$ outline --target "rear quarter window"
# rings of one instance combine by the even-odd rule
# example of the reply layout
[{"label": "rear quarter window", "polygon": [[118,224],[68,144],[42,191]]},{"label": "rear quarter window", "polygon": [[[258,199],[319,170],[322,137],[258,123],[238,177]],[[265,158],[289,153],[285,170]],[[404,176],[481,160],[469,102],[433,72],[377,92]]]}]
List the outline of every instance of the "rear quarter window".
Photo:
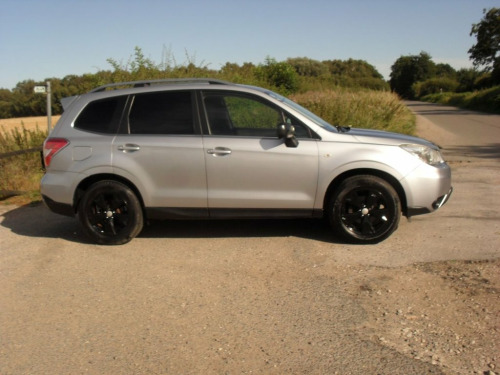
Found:
[{"label": "rear quarter window", "polygon": [[74,122],[74,127],[81,130],[100,133],[111,134],[116,133],[119,125],[120,119],[126,99],[126,95],[121,97],[116,97],[93,101],[86,106]]}]

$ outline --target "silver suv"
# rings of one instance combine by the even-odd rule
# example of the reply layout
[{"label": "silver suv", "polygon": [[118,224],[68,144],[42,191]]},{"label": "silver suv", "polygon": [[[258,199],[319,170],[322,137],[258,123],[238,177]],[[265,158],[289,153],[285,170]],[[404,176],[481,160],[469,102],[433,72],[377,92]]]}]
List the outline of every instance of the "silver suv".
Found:
[{"label": "silver suv", "polygon": [[57,213],[78,217],[85,234],[99,244],[124,244],[139,234],[145,222],[151,219],[303,218],[326,217],[338,239],[363,243],[374,243],[385,239],[397,228],[401,214],[408,217],[431,212],[442,206],[451,194],[451,173],[437,146],[422,139],[391,133],[332,125],[288,99],[266,89],[207,79],[126,82],[103,86],[83,95],[62,99],[64,113],[45,142],[43,152],[46,171],[41,183],[41,191],[46,207]]}]

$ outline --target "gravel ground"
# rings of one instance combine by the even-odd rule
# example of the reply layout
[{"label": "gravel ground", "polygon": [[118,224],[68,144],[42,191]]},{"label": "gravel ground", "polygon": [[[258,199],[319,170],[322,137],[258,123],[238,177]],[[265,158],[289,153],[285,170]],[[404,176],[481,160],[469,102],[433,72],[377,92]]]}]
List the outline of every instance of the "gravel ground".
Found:
[{"label": "gravel ground", "polygon": [[[335,241],[322,221],[239,221],[151,223],[133,242],[116,248],[88,244],[75,220],[50,213],[40,204],[22,206],[0,205],[0,374],[423,374],[500,374],[500,217],[498,213],[500,170],[499,160],[464,154],[463,149],[447,148],[446,152],[453,170],[455,191],[450,201],[438,212],[401,221],[399,229],[383,243],[367,246],[346,245]],[[450,136],[426,123],[419,122],[420,134],[437,141]]]}]

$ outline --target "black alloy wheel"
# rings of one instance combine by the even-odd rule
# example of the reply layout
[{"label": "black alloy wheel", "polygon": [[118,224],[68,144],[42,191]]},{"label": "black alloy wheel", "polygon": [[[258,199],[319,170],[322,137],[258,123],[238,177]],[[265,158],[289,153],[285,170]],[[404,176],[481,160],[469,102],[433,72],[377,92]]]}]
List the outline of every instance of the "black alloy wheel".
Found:
[{"label": "black alloy wheel", "polygon": [[328,211],[331,225],[337,235],[346,241],[361,243],[377,243],[386,238],[397,229],[401,214],[401,206],[398,194],[388,182],[379,177],[368,175],[361,175],[348,178],[342,182],[331,199]]},{"label": "black alloy wheel", "polygon": [[130,188],[120,182],[109,180],[105,180],[93,184],[85,193],[79,204],[78,213],[79,219],[85,234],[94,241],[100,244],[111,245],[117,245],[126,243],[139,234],[143,226],[143,214],[141,205],[136,196]]}]

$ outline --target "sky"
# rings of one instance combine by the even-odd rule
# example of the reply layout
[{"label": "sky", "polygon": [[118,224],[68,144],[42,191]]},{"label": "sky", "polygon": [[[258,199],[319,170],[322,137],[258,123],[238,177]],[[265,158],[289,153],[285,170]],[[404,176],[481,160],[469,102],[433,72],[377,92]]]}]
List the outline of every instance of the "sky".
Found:
[{"label": "sky", "polygon": [[473,67],[467,52],[477,40],[470,34],[472,24],[480,22],[485,8],[500,7],[500,0],[258,0],[0,0],[0,88],[12,89],[20,82],[27,80],[43,81],[52,77],[58,78],[113,69],[107,60],[112,59],[125,65],[133,55],[135,47],[139,47],[145,56],[157,64],[168,61],[181,65],[191,62],[217,71],[228,62],[240,64],[247,62],[261,64],[269,57],[281,61],[295,57],[305,57],[319,61],[350,58],[364,60],[375,67],[388,80],[391,67],[399,57],[428,52],[435,63],[447,63],[456,69]]}]

